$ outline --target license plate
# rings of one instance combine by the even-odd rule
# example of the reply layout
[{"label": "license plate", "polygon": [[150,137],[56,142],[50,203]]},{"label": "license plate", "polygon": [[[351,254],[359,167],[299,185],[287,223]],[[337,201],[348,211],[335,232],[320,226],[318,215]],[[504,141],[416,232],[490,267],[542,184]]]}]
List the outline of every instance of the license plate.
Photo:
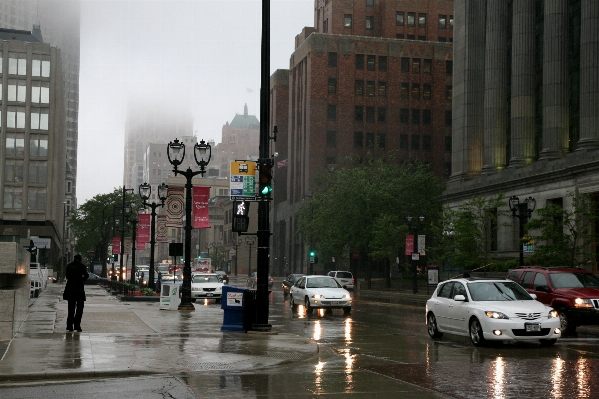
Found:
[{"label": "license plate", "polygon": [[525,328],[527,332],[539,332],[541,331],[541,327],[540,324],[525,324]]},{"label": "license plate", "polygon": [[207,297],[211,297],[214,295],[211,293],[207,293]]}]

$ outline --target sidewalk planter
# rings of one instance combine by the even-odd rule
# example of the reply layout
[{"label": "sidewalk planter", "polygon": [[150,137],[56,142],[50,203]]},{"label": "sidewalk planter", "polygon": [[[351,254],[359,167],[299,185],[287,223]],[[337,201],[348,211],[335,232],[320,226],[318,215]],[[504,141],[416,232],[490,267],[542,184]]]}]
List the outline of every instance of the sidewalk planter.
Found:
[{"label": "sidewalk planter", "polygon": [[226,285],[222,287],[222,294],[221,307],[224,311],[223,324],[220,331],[244,331],[244,293],[245,289],[240,287]]}]

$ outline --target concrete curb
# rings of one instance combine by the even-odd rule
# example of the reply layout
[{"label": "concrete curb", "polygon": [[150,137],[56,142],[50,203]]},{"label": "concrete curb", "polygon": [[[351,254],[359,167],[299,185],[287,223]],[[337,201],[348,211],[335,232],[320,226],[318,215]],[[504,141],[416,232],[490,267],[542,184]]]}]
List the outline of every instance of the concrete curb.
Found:
[{"label": "concrete curb", "polygon": [[78,379],[101,378],[113,378],[132,377],[148,375],[164,374],[164,371],[138,370],[131,369],[129,370],[107,370],[81,371],[65,369],[66,370],[42,372],[6,374],[0,374],[0,383],[9,382],[37,381],[42,380],[69,380]]}]

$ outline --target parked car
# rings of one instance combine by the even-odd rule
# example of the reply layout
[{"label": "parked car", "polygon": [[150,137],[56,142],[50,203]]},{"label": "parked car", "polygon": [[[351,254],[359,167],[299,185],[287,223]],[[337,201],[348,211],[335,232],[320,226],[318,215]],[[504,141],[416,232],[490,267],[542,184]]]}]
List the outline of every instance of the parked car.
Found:
[{"label": "parked car", "polygon": [[343,309],[345,314],[351,313],[352,303],[352,298],[348,291],[341,286],[335,279],[329,276],[314,275],[303,276],[290,288],[290,299],[292,311],[295,311],[299,305],[304,305],[307,313],[311,313],[313,309]]},{"label": "parked car", "polygon": [[285,298],[286,297],[287,297],[290,292],[291,287],[303,276],[305,276],[305,274],[289,274],[286,278],[282,283],[283,294]]},{"label": "parked car", "polygon": [[537,340],[544,346],[552,346],[561,335],[560,319],[557,311],[535,300],[535,296],[528,293],[519,285],[511,280],[504,279],[458,278],[440,283],[426,305],[426,316],[428,331],[431,338],[439,338],[445,333],[465,336],[469,336],[474,346],[482,346],[488,341],[530,341]]},{"label": "parked car", "polygon": [[556,309],[559,313],[563,335],[573,334],[578,326],[585,325],[599,325],[599,276],[583,269],[560,267],[519,267],[509,273],[508,278],[518,283],[528,292],[535,295],[539,301]]},{"label": "parked car", "polygon": [[[253,272],[249,278],[247,280],[247,287],[249,287],[253,289],[257,288],[257,272]],[[274,283],[274,279],[269,273],[268,278],[268,289],[271,291]]]},{"label": "parked car", "polygon": [[215,274],[217,274],[223,283],[223,284],[227,285],[230,279],[226,272],[222,271],[215,271]]},{"label": "parked car", "polygon": [[354,279],[352,273],[348,271],[330,271],[329,273],[328,271],[328,276],[332,277],[343,287],[347,289],[353,289],[354,287]]},{"label": "parked car", "polygon": [[216,302],[220,302],[222,295],[222,288],[224,284],[222,283],[217,274],[211,273],[204,273],[202,274],[196,274],[192,277],[191,284],[191,293],[192,301],[203,298],[212,299],[216,299]]}]

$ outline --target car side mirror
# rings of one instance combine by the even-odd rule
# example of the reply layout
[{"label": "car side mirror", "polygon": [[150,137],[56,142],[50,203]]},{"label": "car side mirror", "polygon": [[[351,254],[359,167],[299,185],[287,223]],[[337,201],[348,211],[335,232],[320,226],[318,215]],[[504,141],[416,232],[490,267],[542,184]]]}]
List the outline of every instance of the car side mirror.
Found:
[{"label": "car side mirror", "polygon": [[458,295],[454,296],[454,301],[460,301],[465,302],[466,300],[465,296],[460,294],[461,295]]},{"label": "car side mirror", "polygon": [[529,293],[529,294],[532,298],[536,300],[537,299],[537,295],[532,293]]}]

